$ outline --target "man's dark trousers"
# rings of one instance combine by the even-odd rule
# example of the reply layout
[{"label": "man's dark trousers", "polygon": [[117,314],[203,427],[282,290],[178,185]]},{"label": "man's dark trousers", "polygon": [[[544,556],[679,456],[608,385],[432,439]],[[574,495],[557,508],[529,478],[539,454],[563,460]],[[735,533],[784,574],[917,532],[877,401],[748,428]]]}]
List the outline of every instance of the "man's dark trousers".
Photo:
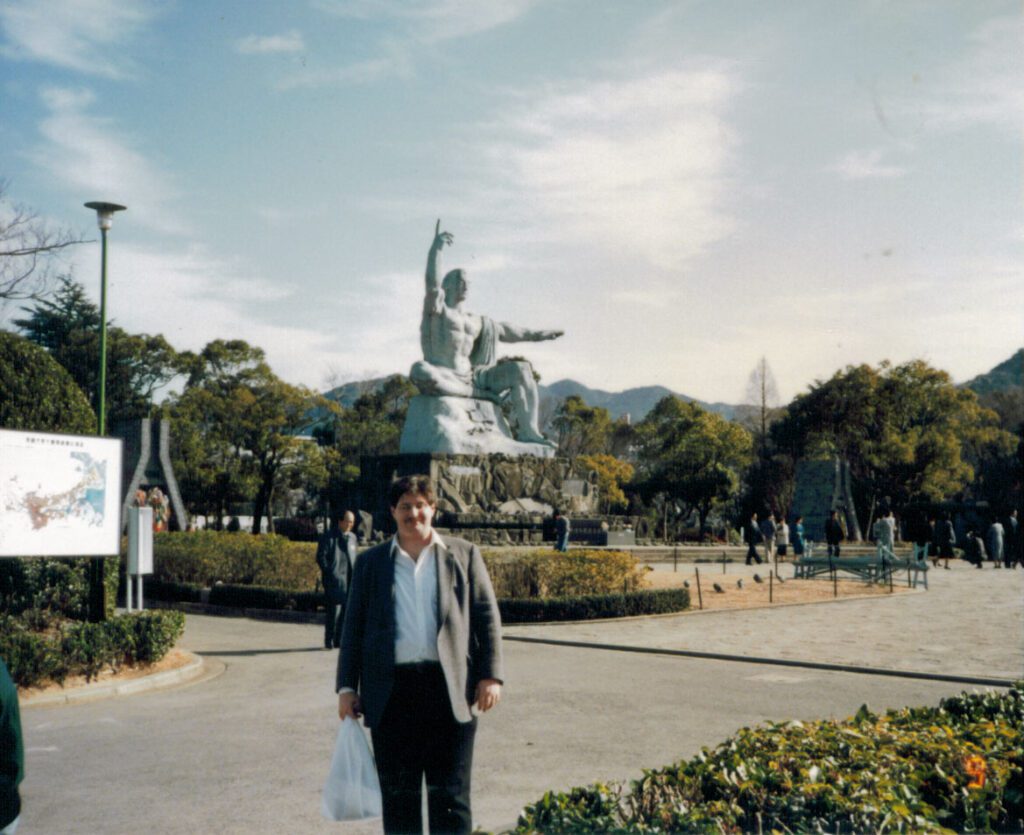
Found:
[{"label": "man's dark trousers", "polygon": [[345,604],[333,601],[328,598],[325,608],[325,646],[329,648],[340,648],[342,631],[344,620]]},{"label": "man's dark trousers", "polygon": [[383,827],[386,834],[422,833],[421,796],[422,779],[426,776],[429,829],[430,833],[469,833],[473,830],[470,814],[470,780],[476,721],[461,724],[453,717],[444,673],[438,663],[426,663],[414,665],[396,665],[394,685],[379,726],[372,731],[373,746],[382,789]]}]

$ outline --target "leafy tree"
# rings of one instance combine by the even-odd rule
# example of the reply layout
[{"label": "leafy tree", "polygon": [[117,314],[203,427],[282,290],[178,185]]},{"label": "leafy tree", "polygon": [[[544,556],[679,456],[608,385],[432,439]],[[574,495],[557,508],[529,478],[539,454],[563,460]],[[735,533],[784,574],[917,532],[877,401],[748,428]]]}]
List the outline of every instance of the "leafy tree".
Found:
[{"label": "leafy tree", "polygon": [[0,331],[0,428],[90,434],[96,430],[96,418],[87,399],[67,372],[44,350],[23,337],[6,331]]},{"label": "leafy tree", "polygon": [[848,367],[825,382],[817,381],[808,392],[795,398],[786,416],[772,427],[773,441],[796,457],[838,456],[849,462],[860,519],[867,528],[873,507],[886,498],[898,507],[912,500],[941,501],[962,492],[974,479],[977,465],[989,455],[1013,451],[1014,438],[998,426],[998,415],[980,405],[973,391],[955,388],[947,374],[917,359],[894,367],[885,361],[876,369],[866,365]]},{"label": "leafy tree", "polygon": [[[89,300],[82,286],[68,277],[61,277],[53,298],[37,300],[32,307],[22,308],[29,316],[14,322],[30,340],[43,347],[70,373],[95,409],[98,405],[99,330],[99,308]],[[155,393],[182,372],[182,359],[162,335],[130,334],[118,327],[108,326],[106,400],[110,420],[144,417],[151,415]]]},{"label": "leafy tree", "polygon": [[328,419],[314,431],[314,435],[329,456],[325,463],[330,473],[325,489],[327,504],[336,510],[351,505],[354,487],[360,475],[359,461],[361,456],[396,454],[410,399],[418,393],[416,387],[404,375],[392,375],[376,390],[363,393],[348,410],[335,403],[330,404],[332,411]]},{"label": "leafy tree", "polygon": [[55,262],[62,251],[85,240],[66,229],[52,227],[33,210],[11,201],[7,195],[8,183],[0,179],[0,300],[21,300],[39,298],[48,288]]},{"label": "leafy tree", "polygon": [[301,472],[317,472],[322,455],[316,446],[298,436],[309,427],[311,410],[325,405],[324,398],[308,389],[291,385],[277,378],[266,363],[263,351],[240,340],[230,341],[217,340],[207,345],[201,354],[185,356],[190,378],[183,392],[168,404],[167,412],[176,422],[177,452],[182,474],[192,489],[208,489],[219,505],[218,519],[230,501],[244,494],[253,498],[253,532],[258,534],[264,515],[270,518],[276,489],[295,482]]},{"label": "leafy tree", "polygon": [[706,529],[708,516],[715,506],[728,499],[738,483],[738,473],[750,460],[752,442],[750,433],[741,426],[694,404],[669,396],[662,399],[636,428],[639,485],[643,496],[661,509],[663,535],[667,535],[668,523],[673,511],[687,515],[693,511],[697,512],[702,534]]},{"label": "leafy tree", "polygon": [[556,412],[552,424],[558,435],[558,446],[560,454],[572,459],[585,454],[598,454],[607,452],[614,427],[609,411],[602,407],[591,407],[578,395],[571,395],[564,400]]},{"label": "leafy tree", "polygon": [[603,513],[609,513],[627,507],[628,501],[622,486],[630,482],[634,475],[634,467],[629,463],[609,454],[579,455],[578,462],[597,474],[597,484]]}]

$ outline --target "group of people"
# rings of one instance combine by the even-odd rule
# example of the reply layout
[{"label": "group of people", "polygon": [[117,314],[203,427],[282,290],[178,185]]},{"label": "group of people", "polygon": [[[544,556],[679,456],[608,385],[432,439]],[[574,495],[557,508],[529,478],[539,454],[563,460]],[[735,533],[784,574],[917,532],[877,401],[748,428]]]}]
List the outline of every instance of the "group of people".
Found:
[{"label": "group of people", "polygon": [[383,828],[386,833],[422,832],[422,785],[425,778],[429,831],[449,833],[471,833],[470,776],[477,717],[499,703],[504,682],[499,609],[479,547],[462,539],[439,535],[432,525],[437,503],[433,485],[427,475],[401,477],[390,486],[389,505],[397,530],[394,537],[357,555],[353,513],[343,513],[321,537],[316,554],[328,600],[324,647],[340,649],[335,682],[341,720],[362,718],[371,733],[382,798]]},{"label": "group of people", "polygon": [[804,555],[805,547],[803,516],[797,516],[791,529],[783,514],[775,514],[769,511],[760,522],[757,512],[752,513],[745,530],[745,539],[748,545],[746,564],[761,563],[762,557],[758,550],[758,544],[763,548],[763,561],[770,563],[777,557],[785,558],[791,545],[795,556]]},{"label": "group of people", "polygon": [[[903,538],[915,544],[915,558],[922,560],[930,558],[934,566],[953,558],[957,547],[962,547],[965,558],[980,569],[984,561],[991,560],[996,567],[1014,568],[1018,564],[1024,565],[1024,538],[1021,533],[1017,510],[1013,509],[1002,520],[996,515],[985,521],[969,525],[962,539],[958,539],[951,516],[947,512],[929,517],[923,512],[911,514],[906,521]],[[758,513],[752,513],[744,532],[747,545],[746,564],[765,561],[771,562],[777,557],[785,557],[790,545],[797,557],[805,552],[803,517],[797,515],[791,530],[783,515],[769,512],[759,521]],[[892,508],[883,508],[872,527],[872,536],[881,553],[892,556],[899,534],[899,526]],[[846,535],[839,512],[833,509],[826,520],[824,530],[828,556],[839,558]]]}]

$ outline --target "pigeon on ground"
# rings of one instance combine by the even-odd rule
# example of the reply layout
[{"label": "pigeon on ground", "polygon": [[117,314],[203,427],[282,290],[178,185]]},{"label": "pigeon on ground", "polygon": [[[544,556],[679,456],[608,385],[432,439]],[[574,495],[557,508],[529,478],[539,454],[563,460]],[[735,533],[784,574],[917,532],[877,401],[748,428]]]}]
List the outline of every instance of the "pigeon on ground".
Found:
[{"label": "pigeon on ground", "polygon": [[717,583],[713,583],[713,588],[716,593],[724,593],[725,590]]},{"label": "pigeon on ground", "polygon": [[764,581],[759,574],[756,573],[752,576],[756,583],[763,583]]},{"label": "pigeon on ground", "polygon": [[690,585],[688,580],[684,580],[683,584],[684,588],[690,589]]},{"label": "pigeon on ground", "polygon": [[736,584],[738,589],[742,589],[743,587],[743,582],[742,578],[738,579]]}]

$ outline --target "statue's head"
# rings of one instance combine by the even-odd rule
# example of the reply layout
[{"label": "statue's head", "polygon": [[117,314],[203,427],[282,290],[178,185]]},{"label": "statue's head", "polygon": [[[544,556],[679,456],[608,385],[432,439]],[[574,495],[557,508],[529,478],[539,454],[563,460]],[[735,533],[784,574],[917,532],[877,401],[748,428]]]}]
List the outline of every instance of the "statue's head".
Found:
[{"label": "statue's head", "polygon": [[456,306],[464,300],[466,296],[468,288],[468,284],[465,273],[462,269],[453,269],[446,274],[442,281],[442,286],[445,296],[445,301],[448,306],[452,307]]}]

